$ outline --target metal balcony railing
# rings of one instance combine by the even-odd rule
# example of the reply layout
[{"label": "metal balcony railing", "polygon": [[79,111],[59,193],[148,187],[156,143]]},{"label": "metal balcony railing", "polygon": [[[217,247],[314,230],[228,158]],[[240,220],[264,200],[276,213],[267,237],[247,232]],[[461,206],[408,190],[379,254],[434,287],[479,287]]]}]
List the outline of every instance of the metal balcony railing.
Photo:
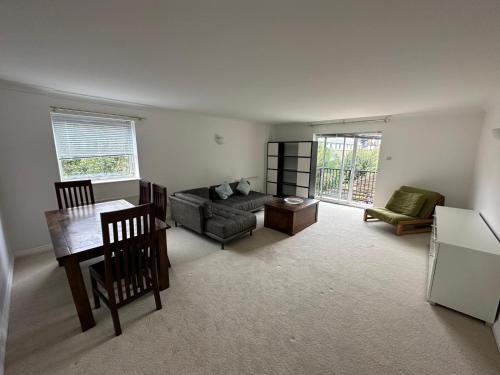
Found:
[{"label": "metal balcony railing", "polygon": [[345,170],[332,168],[324,168],[322,167],[317,169],[316,185],[316,192],[319,196],[355,202],[368,205],[372,205],[374,196],[377,171],[355,170],[352,180],[351,178],[352,170],[348,169]]}]

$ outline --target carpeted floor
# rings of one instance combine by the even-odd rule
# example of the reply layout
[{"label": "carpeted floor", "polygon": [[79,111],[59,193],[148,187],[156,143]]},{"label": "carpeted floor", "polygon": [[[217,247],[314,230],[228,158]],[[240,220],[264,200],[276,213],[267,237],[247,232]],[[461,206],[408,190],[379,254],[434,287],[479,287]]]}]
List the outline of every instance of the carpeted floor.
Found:
[{"label": "carpeted floor", "polygon": [[500,374],[500,358],[490,329],[481,322],[444,308],[430,306],[425,300],[428,234],[394,237],[391,227],[381,223],[363,223],[360,209],[321,203],[318,223],[292,237],[262,227],[263,213],[258,214],[259,226],[254,235],[234,242],[221,251],[218,244],[180,228],[168,229],[168,248],[173,267],[170,275],[171,287],[162,293],[163,310],[155,312],[153,296],[146,297],[120,310],[123,334],[115,339],[109,312],[105,307],[94,311],[97,327],[81,334],[63,268],[58,268],[51,251],[16,259],[14,286],[7,351],[6,374],[326,374]]}]

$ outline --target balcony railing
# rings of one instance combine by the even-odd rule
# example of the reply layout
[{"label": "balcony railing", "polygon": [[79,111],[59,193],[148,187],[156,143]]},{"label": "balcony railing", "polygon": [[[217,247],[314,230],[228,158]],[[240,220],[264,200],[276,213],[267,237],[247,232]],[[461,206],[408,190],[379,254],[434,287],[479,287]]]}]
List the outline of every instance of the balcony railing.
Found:
[{"label": "balcony railing", "polygon": [[316,193],[323,197],[327,197],[369,205],[373,204],[377,171],[356,170],[351,182],[351,175],[352,171],[350,169],[342,171],[341,169],[327,168],[318,168],[316,180]]}]

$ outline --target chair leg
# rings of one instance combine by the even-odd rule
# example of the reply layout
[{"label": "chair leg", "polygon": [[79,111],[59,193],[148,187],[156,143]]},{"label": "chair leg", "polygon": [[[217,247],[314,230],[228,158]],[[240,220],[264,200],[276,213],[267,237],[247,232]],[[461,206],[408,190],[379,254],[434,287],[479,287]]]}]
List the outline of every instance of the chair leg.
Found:
[{"label": "chair leg", "polygon": [[92,293],[93,291],[94,304],[96,309],[100,308],[100,301],[99,296],[97,292],[97,283],[95,279],[91,277]]},{"label": "chair leg", "polygon": [[251,230],[249,233],[250,236],[252,236],[253,231]]},{"label": "chair leg", "polygon": [[366,222],[368,219],[368,215],[366,210],[365,208],[363,220]]},{"label": "chair leg", "polygon": [[397,224],[395,230],[395,234],[399,236],[402,234],[403,228],[401,224]]},{"label": "chair leg", "polygon": [[224,243],[221,243],[221,249],[224,250]]},{"label": "chair leg", "polygon": [[115,332],[115,336],[119,336],[122,333],[120,321],[117,309],[118,308],[114,305],[110,304],[110,309],[113,321],[114,328]]},{"label": "chair leg", "polygon": [[159,291],[158,274],[155,262],[153,262],[153,264],[151,268],[151,282],[154,296],[155,300],[156,308],[158,310],[162,309],[162,305]]},{"label": "chair leg", "polygon": [[158,286],[154,287],[153,288],[153,292],[155,300],[156,308],[158,310],[162,309],[162,305]]},{"label": "chair leg", "polygon": [[178,224],[175,220],[174,222],[174,226],[177,227],[178,227]]}]

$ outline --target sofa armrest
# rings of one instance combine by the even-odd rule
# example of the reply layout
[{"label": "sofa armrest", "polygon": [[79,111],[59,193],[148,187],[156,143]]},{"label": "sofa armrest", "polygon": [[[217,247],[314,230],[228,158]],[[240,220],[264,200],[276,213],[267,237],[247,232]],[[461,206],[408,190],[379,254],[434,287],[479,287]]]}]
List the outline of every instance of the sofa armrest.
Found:
[{"label": "sofa armrest", "polygon": [[180,224],[201,234],[204,232],[205,223],[204,214],[204,208],[203,204],[199,204],[195,203],[179,198],[175,196],[170,196],[171,210],[171,214],[172,220]]}]

